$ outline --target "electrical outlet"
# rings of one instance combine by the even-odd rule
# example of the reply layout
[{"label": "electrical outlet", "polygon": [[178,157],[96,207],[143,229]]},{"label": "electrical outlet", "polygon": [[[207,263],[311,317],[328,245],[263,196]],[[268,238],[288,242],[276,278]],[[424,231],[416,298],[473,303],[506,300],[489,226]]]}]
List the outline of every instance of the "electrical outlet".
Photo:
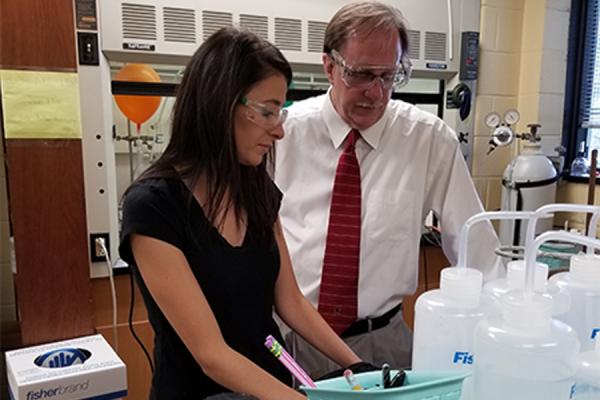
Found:
[{"label": "electrical outlet", "polygon": [[96,239],[103,238],[105,243],[106,248],[109,253],[108,255],[110,258],[110,242],[108,233],[90,233],[90,254],[91,262],[105,262],[106,260],[102,247],[97,243]]},{"label": "electrical outlet", "polygon": [[84,32],[77,32],[78,45],[79,63],[81,65],[90,65],[99,66],[98,38],[96,33]]}]

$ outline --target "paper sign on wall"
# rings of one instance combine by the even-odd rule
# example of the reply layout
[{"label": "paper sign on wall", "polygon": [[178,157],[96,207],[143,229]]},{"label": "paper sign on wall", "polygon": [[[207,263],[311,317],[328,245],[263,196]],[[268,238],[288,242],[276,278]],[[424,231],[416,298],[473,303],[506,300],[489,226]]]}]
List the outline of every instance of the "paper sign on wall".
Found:
[{"label": "paper sign on wall", "polygon": [[0,70],[0,77],[3,113],[4,130],[6,139],[74,139],[81,138],[80,103],[77,73]]}]

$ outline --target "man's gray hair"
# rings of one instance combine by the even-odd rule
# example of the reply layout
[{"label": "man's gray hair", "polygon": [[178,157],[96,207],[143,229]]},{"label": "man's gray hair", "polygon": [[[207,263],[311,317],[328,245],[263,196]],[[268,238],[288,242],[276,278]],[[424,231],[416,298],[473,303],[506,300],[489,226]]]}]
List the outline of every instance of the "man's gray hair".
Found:
[{"label": "man's gray hair", "polygon": [[360,1],[345,5],[337,11],[330,21],[326,29],[323,52],[328,54],[333,50],[339,51],[349,39],[357,34],[368,35],[377,31],[388,31],[397,30],[399,35],[403,56],[407,54],[408,48],[408,37],[405,19],[399,9],[393,6],[377,1]]}]

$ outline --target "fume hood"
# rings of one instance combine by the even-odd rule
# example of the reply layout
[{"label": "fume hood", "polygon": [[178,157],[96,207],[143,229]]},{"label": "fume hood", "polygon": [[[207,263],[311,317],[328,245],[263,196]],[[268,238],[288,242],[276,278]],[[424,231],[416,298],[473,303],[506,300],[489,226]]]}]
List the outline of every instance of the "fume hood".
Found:
[{"label": "fume hood", "polygon": [[[328,22],[338,8],[348,2],[343,0],[327,0],[273,1],[261,0],[249,2],[236,0],[103,0],[100,4],[100,18],[102,37],[101,49],[110,60],[121,61],[170,64],[181,64],[192,55],[201,42],[220,28],[232,25],[247,28],[275,44],[284,54],[292,64],[308,68],[320,65],[325,30]],[[415,76],[438,77],[445,80],[458,72],[460,35],[461,31],[478,31],[479,11],[479,2],[471,0],[397,0],[387,2],[399,8],[408,22],[409,56],[413,63]]]}]

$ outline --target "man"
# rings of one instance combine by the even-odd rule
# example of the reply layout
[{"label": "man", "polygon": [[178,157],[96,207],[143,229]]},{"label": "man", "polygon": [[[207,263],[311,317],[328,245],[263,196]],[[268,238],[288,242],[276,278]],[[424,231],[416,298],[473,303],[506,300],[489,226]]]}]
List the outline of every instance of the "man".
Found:
[{"label": "man", "polygon": [[[403,298],[415,292],[417,281],[419,244],[425,216],[432,210],[441,222],[443,250],[451,262],[456,262],[460,228],[469,217],[483,210],[461,153],[455,133],[440,119],[404,102],[390,100],[393,88],[409,78],[410,64],[407,55],[407,32],[401,13],[394,7],[377,2],[359,2],[344,6],[335,14],[326,29],[323,62],[331,87],[327,94],[296,103],[290,107],[283,140],[278,143],[274,177],[278,186],[285,193],[280,213],[298,282],[305,295],[319,310],[328,322],[363,360],[379,365],[385,362],[394,367],[407,367],[411,361],[412,335],[402,318],[401,305]],[[490,223],[478,225],[472,229],[469,264],[482,270],[486,279],[496,278],[503,271],[501,262],[492,252],[499,243]],[[290,336],[288,342],[300,364],[314,376],[336,369],[297,336]]]}]

